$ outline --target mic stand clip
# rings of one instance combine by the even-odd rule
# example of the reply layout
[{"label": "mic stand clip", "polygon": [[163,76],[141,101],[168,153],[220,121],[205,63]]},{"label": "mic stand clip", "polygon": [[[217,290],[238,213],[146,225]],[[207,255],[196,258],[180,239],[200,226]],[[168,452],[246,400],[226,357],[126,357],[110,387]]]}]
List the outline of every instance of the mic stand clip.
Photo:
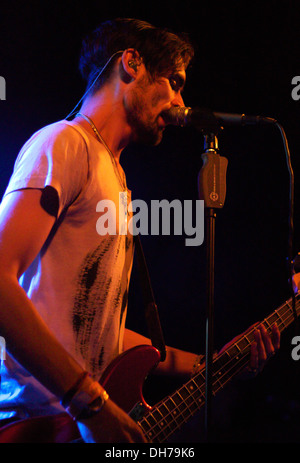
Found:
[{"label": "mic stand clip", "polygon": [[204,153],[202,154],[203,164],[198,177],[198,184],[199,198],[204,201],[206,221],[206,257],[207,261],[206,278],[206,290],[207,294],[206,311],[206,354],[205,401],[205,430],[207,442],[211,439],[212,414],[213,378],[214,327],[214,278],[215,270],[214,266],[215,252],[215,232],[216,210],[222,208],[224,205],[226,193],[226,174],[228,162],[226,158],[220,156],[218,149],[218,140],[215,133],[204,134]]}]

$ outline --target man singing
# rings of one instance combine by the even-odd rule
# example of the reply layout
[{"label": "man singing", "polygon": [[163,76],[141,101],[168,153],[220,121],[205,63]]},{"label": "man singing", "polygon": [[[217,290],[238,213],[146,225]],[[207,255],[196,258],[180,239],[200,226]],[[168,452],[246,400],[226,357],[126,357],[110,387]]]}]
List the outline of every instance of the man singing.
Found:
[{"label": "man singing", "polygon": [[[166,124],[162,114],[173,106],[183,106],[182,91],[185,84],[187,68],[193,56],[193,48],[186,38],[135,19],[117,19],[103,24],[84,40],[80,60],[80,70],[88,85],[79,111],[74,117],[48,125],[33,135],[21,149],[1,205],[0,239],[1,305],[0,334],[5,338],[8,352],[2,377],[2,395],[1,410],[14,413],[16,419],[32,416],[55,414],[66,410],[75,419],[84,442],[147,442],[140,428],[113,400],[98,381],[105,369],[118,354],[135,345],[151,343],[147,339],[125,328],[128,289],[133,256],[133,241],[131,233],[98,235],[96,228],[98,218],[97,205],[101,200],[112,200],[116,206],[116,222],[119,216],[119,193],[125,191],[128,205],[131,197],[120,161],[121,152],[132,141],[156,146],[161,141]],[[250,368],[261,368],[269,356],[279,348],[279,330],[275,327],[270,337],[263,327],[257,329],[251,352]],[[189,377],[197,355],[168,347],[166,360],[157,367],[165,373]]]}]

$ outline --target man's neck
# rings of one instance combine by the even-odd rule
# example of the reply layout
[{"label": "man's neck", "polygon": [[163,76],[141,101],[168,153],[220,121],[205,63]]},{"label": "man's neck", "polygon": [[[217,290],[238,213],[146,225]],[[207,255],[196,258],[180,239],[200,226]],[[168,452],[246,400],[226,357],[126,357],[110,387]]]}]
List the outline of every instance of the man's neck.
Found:
[{"label": "man's neck", "polygon": [[[80,110],[80,112],[91,119],[107,145],[115,157],[118,162],[122,151],[126,147],[130,140],[131,130],[126,121],[126,116],[122,100],[117,94],[113,94],[107,90],[99,92],[85,100]],[[94,136],[96,136],[90,124],[84,119],[80,118],[79,123],[90,133]]]}]

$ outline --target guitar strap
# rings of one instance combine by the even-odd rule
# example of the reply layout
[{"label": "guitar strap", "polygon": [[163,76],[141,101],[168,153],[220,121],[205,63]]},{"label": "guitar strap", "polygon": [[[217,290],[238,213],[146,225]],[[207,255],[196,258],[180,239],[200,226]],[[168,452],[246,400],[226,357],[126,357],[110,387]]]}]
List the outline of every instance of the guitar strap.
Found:
[{"label": "guitar strap", "polygon": [[150,279],[149,273],[139,234],[135,235],[134,239],[137,253],[137,260],[142,291],[145,307],[145,317],[150,338],[153,346],[159,350],[161,358],[160,361],[163,362],[166,358],[166,349],[157,307],[155,300]]}]

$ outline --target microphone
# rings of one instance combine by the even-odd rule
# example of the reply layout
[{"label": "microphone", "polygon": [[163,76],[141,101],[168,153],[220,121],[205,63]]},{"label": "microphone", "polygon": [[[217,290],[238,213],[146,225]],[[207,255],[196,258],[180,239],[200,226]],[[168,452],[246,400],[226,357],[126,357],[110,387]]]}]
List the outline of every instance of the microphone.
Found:
[{"label": "microphone", "polygon": [[214,112],[205,108],[193,108],[187,107],[175,106],[162,113],[162,117],[167,124],[184,127],[189,126],[193,126],[201,130],[215,131],[228,126],[262,125],[269,124],[277,124],[276,120],[268,117],[256,116],[248,116],[244,114],[235,114],[218,112]]}]

